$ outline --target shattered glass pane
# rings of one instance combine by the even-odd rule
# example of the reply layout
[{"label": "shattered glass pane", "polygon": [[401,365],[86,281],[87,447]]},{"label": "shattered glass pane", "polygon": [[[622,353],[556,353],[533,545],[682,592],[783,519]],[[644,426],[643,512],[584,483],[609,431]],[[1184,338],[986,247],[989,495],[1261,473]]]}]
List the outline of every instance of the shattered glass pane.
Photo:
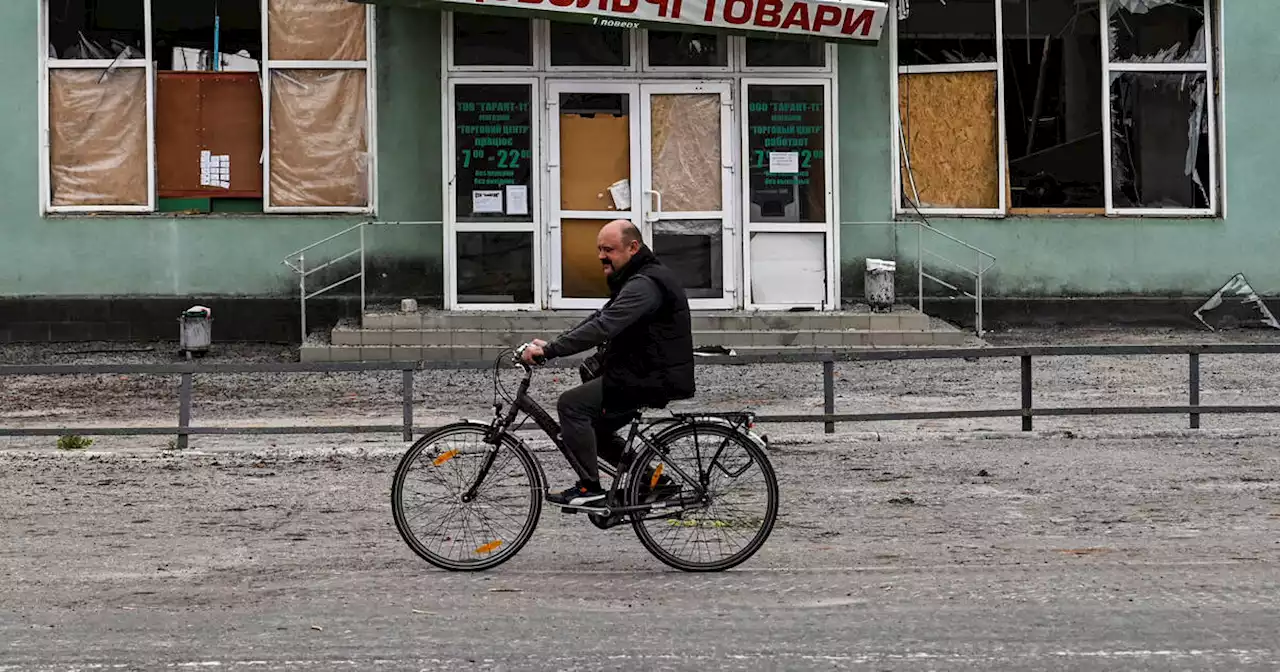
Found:
[{"label": "shattered glass pane", "polygon": [[1113,74],[1111,82],[1113,191],[1114,205],[1118,208],[1209,208],[1209,139],[1206,76],[1202,73],[1164,73],[1129,72]]},{"label": "shattered glass pane", "polygon": [[948,0],[944,3],[935,0],[912,2],[908,17],[898,23],[899,37],[898,60],[899,66],[956,63],[996,63],[996,0]]},{"label": "shattered glass pane", "polygon": [[1112,62],[1170,63],[1175,62],[1205,63],[1206,59],[1205,0],[1109,0],[1110,57]]},{"label": "shattered glass pane", "polygon": [[653,189],[662,195],[661,209],[666,212],[717,211],[722,209],[721,100],[719,94],[662,94],[651,97],[651,148]]},{"label": "shattered glass pane", "polygon": [[1075,0],[1039,0],[1031,7],[1023,0],[1004,0],[1004,105],[1011,206],[1015,208],[1102,208],[1106,205],[1101,24],[1096,2],[1091,6],[1079,6]]},{"label": "shattered glass pane", "polygon": [[648,65],[654,67],[722,67],[728,64],[728,47],[727,36],[722,34],[681,31],[655,31],[648,31]]}]

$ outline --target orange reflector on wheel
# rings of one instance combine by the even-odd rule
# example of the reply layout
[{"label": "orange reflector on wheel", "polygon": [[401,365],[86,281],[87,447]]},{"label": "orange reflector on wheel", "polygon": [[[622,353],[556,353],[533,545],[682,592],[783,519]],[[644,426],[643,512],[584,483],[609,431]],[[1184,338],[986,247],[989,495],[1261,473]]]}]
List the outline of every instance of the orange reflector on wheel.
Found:
[{"label": "orange reflector on wheel", "polygon": [[455,449],[446,452],[437,457],[433,462],[433,466],[439,466],[456,456],[460,452]]},{"label": "orange reflector on wheel", "polygon": [[498,548],[502,544],[502,540],[498,540],[482,545],[475,550],[476,555],[490,552]]},{"label": "orange reflector on wheel", "polygon": [[655,469],[653,474],[650,479],[650,484],[649,482],[650,489],[656,488],[657,485],[662,474],[664,465],[661,462]]}]

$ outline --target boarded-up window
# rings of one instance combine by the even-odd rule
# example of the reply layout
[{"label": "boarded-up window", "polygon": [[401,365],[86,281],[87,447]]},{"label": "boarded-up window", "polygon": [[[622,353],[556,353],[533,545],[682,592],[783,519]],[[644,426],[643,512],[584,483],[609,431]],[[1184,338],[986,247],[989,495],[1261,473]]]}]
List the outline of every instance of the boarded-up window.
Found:
[{"label": "boarded-up window", "polygon": [[928,73],[899,75],[899,102],[904,141],[901,156],[904,179],[903,191],[920,208],[994,209],[999,207],[996,72],[957,72],[953,73]]},{"label": "boarded-up window", "polygon": [[371,204],[371,153],[369,127],[367,5],[340,0],[268,0],[269,155],[269,208],[336,210],[364,209]]},{"label": "boarded-up window", "polygon": [[148,187],[147,78],[144,68],[128,68],[113,71],[61,69],[51,70],[49,83],[51,202],[53,206],[146,206],[149,201]]}]

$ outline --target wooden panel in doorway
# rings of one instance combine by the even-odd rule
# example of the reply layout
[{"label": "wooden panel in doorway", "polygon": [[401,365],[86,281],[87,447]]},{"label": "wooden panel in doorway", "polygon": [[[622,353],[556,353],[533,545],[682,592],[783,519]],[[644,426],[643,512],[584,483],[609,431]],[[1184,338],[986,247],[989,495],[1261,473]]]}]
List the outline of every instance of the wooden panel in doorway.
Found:
[{"label": "wooden panel in doorway", "polygon": [[618,210],[609,189],[610,185],[630,177],[630,155],[631,133],[629,116],[617,116],[602,114],[587,116],[569,113],[560,115],[561,210],[606,211]]},{"label": "wooden panel in doorway", "polygon": [[597,237],[600,230],[607,222],[606,220],[563,220],[561,226],[562,294],[563,298],[608,298],[609,292],[597,250]]}]

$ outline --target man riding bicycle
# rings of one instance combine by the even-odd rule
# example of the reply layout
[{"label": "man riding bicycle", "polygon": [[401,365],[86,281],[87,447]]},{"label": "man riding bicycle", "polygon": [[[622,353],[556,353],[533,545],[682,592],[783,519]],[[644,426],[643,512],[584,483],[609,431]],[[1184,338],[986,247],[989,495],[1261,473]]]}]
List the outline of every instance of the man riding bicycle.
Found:
[{"label": "man riding bicycle", "polygon": [[[566,506],[587,506],[605,499],[606,493],[600,483],[597,456],[618,467],[626,443],[616,434],[640,408],[664,408],[670,401],[694,397],[695,379],[691,317],[686,294],[679,280],[643,242],[639,229],[628,220],[614,220],[603,226],[597,237],[598,254],[611,296],[603,308],[551,342],[536,340],[521,355],[525,363],[577,354],[597,346],[602,350],[583,367],[584,383],[560,395],[557,406],[566,457],[579,478],[575,486],[549,495],[548,500]],[[591,370],[596,358],[603,375]]]}]

